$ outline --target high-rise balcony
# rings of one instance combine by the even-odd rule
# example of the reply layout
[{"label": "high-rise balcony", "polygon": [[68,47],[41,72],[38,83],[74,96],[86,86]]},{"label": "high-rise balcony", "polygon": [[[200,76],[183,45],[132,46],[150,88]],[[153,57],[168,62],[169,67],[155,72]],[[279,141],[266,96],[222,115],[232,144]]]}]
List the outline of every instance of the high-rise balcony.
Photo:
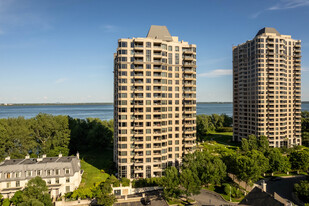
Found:
[{"label": "high-rise balcony", "polygon": [[154,157],[159,156],[161,156],[161,151],[154,151],[153,154]]},{"label": "high-rise balcony", "polygon": [[154,50],[153,55],[157,57],[158,56],[162,56],[162,52],[160,51],[155,51]]},{"label": "high-rise balcony", "polygon": [[134,160],[134,162],[136,165],[141,164],[145,163],[144,162],[143,159],[138,159]]},{"label": "high-rise balcony", "polygon": [[197,64],[193,63],[185,62],[183,63],[184,67],[194,67],[195,69],[196,65]]},{"label": "high-rise balcony", "polygon": [[143,51],[139,51],[137,50],[135,51],[134,52],[134,57],[143,57],[144,54]]},{"label": "high-rise balcony", "polygon": [[155,163],[160,162],[162,161],[161,158],[153,158],[153,162],[157,162]]},{"label": "high-rise balcony", "polygon": [[184,55],[183,58],[184,61],[191,61],[195,60],[195,59],[193,55]]},{"label": "high-rise balcony", "polygon": [[194,74],[196,72],[195,68],[186,68],[183,70],[184,74]]},{"label": "high-rise balcony", "polygon": [[191,48],[184,48],[182,49],[184,54],[194,54],[195,53],[194,49],[190,47]]},{"label": "high-rise balcony", "polygon": [[153,82],[154,85],[158,84],[156,85],[161,85],[162,83],[163,82],[159,79],[155,79]]}]

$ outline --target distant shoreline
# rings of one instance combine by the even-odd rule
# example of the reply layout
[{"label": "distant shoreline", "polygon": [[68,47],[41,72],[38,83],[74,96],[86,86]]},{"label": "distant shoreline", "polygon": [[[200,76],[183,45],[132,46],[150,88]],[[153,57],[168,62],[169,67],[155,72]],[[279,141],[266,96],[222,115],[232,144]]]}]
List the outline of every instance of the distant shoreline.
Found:
[{"label": "distant shoreline", "polygon": [[[100,103],[15,103],[17,104],[11,103],[5,104],[1,103],[0,106],[4,107],[15,106],[55,106],[68,105],[66,106],[75,105],[113,105],[113,103],[111,102],[107,102],[103,103],[104,102]],[[197,104],[232,104],[232,102],[197,102]],[[302,101],[302,104],[309,104],[309,101]]]},{"label": "distant shoreline", "polygon": [[11,103],[9,104],[0,104],[0,106],[55,106],[60,105],[58,106],[65,105],[69,105],[67,106],[74,105],[113,105],[113,103],[19,103],[13,104],[15,103]]}]

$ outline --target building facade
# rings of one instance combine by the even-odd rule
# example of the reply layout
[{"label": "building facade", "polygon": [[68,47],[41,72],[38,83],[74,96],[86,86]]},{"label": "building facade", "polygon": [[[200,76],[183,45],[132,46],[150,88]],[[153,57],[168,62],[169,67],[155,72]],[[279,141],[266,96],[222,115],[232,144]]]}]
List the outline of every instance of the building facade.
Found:
[{"label": "building facade", "polygon": [[237,46],[233,47],[233,118],[234,134],[233,139],[239,141],[243,138],[247,138],[251,134],[258,136],[264,135],[268,137],[270,146],[275,147],[289,147],[295,145],[301,145],[301,41],[292,39],[290,35],[281,35],[278,31],[273,28],[262,28],[253,39]]},{"label": "building facade", "polygon": [[0,163],[0,193],[6,198],[10,198],[18,191],[24,189],[28,181],[34,177],[39,176],[46,181],[51,197],[55,198],[77,189],[81,181],[82,173],[80,164],[79,155],[76,157],[71,156],[69,157],[63,157],[60,155],[57,157],[47,157],[44,154],[42,158],[31,158],[27,155],[25,159],[11,159],[8,156],[4,161]]},{"label": "building facade", "polygon": [[141,177],[145,178],[161,176],[167,166],[179,164],[183,155],[194,150],[196,142],[196,46],[183,41],[178,41],[178,37],[172,37],[165,26],[151,26],[146,38],[138,38],[118,39],[118,45],[117,52],[114,56],[114,149],[114,160],[118,168],[118,176],[132,179]]}]

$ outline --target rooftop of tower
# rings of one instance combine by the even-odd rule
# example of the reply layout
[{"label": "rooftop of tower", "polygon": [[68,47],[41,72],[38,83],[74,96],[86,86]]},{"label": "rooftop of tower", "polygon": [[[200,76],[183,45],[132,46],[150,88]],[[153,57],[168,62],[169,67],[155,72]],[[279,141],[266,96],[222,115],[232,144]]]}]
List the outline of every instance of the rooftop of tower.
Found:
[{"label": "rooftop of tower", "polygon": [[273,33],[277,35],[278,36],[280,36],[280,34],[275,28],[267,27],[262,28],[264,29],[259,30],[257,34],[255,35],[258,36],[265,33]]},{"label": "rooftop of tower", "polygon": [[168,30],[166,26],[164,26],[152,25],[149,30],[147,36],[147,38],[162,39],[160,40],[169,41],[173,41],[173,39]]}]

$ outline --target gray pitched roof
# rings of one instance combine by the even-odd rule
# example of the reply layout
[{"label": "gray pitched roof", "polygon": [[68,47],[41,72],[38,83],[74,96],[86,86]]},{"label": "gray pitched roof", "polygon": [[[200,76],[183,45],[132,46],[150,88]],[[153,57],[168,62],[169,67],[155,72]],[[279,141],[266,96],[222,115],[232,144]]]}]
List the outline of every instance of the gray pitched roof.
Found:
[{"label": "gray pitched roof", "polygon": [[159,39],[167,41],[172,41],[172,37],[169,32],[166,26],[164,26],[152,25],[149,30],[147,36],[149,38]]},{"label": "gray pitched roof", "polygon": [[[25,159],[7,159],[0,163],[0,173],[15,172],[22,172],[22,174],[21,179],[26,178],[24,172],[27,171],[44,170],[42,171],[53,169],[61,169],[60,174],[65,176],[63,168],[64,169],[70,169],[70,174],[67,175],[72,175],[75,173],[80,171],[80,161],[78,157],[72,156],[59,156],[57,157],[33,158]],[[1,182],[5,180],[3,176],[0,180],[0,182]],[[46,174],[43,174],[42,177],[46,176]]]},{"label": "gray pitched roof", "polygon": [[276,199],[270,194],[257,187],[255,187],[251,192],[247,194],[244,198],[239,204],[240,205],[261,206],[284,206],[284,204]]},{"label": "gray pitched roof", "polygon": [[257,34],[255,35],[258,36],[265,33],[274,33],[278,36],[280,36],[280,34],[275,28],[267,27],[262,28],[264,29],[259,30]]}]

